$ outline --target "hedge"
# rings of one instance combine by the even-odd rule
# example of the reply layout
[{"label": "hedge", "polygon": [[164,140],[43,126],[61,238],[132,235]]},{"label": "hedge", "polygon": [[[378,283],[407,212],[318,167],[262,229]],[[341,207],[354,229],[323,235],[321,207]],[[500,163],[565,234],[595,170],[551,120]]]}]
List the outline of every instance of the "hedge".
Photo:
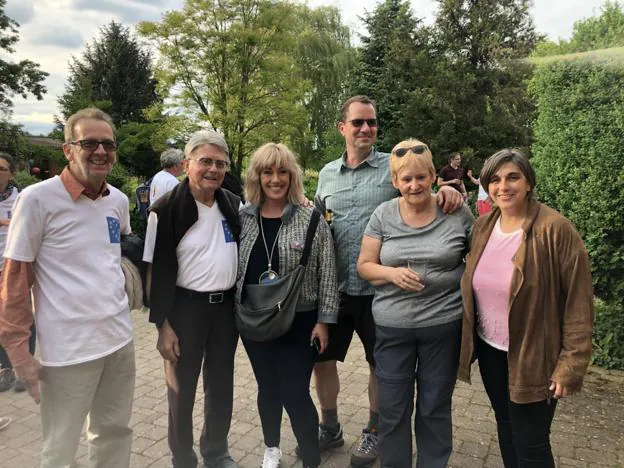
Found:
[{"label": "hedge", "polygon": [[[537,67],[530,88],[537,101],[538,116],[534,126],[535,142],[532,149],[534,166],[538,177],[537,192],[542,201],[561,212],[575,224],[584,240],[590,256],[595,294],[600,300],[600,312],[597,316],[595,342],[605,339],[604,328],[616,330],[624,328],[624,109],[624,67],[616,61],[581,60],[563,61]],[[608,356],[603,356],[598,363],[610,367],[621,367],[624,362],[624,335],[615,333],[609,338],[614,341],[608,347]]]}]

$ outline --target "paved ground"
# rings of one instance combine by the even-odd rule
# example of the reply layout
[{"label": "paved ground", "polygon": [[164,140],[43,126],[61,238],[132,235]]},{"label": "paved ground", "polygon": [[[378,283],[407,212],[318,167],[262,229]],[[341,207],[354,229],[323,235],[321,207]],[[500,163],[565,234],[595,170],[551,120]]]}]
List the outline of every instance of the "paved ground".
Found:
[{"label": "paved ground", "polygon": [[[569,400],[563,400],[557,410],[552,437],[558,467],[624,466],[624,373],[609,373],[592,368],[583,393]],[[167,411],[161,359],[155,349],[155,331],[148,324],[144,314],[134,312],[136,338],[137,364],[137,379],[132,425],[135,431],[131,467],[170,467],[166,437]],[[451,467],[503,467],[496,440],[494,418],[481,383],[477,381],[471,386],[459,383],[454,395],[454,452],[450,461]],[[11,416],[15,421],[0,434],[0,468],[34,468],[38,466],[41,441],[40,424],[37,406],[27,395],[10,392],[0,394],[0,415]],[[231,452],[242,468],[256,468],[260,466],[264,449],[256,406],[256,384],[243,347],[239,346],[236,359],[235,404],[230,440]],[[359,342],[349,353],[346,363],[340,366],[342,388],[339,413],[345,432],[346,443],[344,447],[323,455],[323,467],[340,468],[349,466],[349,453],[368,417],[367,385],[368,371]],[[283,467],[297,466],[294,450],[296,443],[286,419],[282,431]],[[195,423],[197,436],[201,423],[201,389],[198,393]],[[86,447],[83,440],[77,455],[79,467],[86,467]]]}]

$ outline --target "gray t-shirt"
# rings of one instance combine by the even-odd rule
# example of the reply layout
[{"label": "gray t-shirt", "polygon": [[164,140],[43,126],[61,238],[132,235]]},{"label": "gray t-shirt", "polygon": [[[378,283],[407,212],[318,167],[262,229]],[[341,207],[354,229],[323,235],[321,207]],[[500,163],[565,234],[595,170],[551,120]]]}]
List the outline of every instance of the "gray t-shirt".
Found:
[{"label": "gray t-shirt", "polygon": [[428,225],[420,228],[413,228],[404,223],[399,211],[399,197],[380,205],[373,213],[364,234],[381,241],[380,261],[383,266],[407,266],[408,260],[428,263],[424,290],[416,293],[406,292],[392,283],[375,288],[375,295],[372,307],[372,311],[376,325],[400,328],[415,328],[432,326],[451,322],[460,319],[462,312],[462,302],[460,288],[460,280],[465,267],[463,259],[468,249],[470,235],[474,218],[467,207],[463,206],[453,214],[445,214],[438,206],[435,220]]}]

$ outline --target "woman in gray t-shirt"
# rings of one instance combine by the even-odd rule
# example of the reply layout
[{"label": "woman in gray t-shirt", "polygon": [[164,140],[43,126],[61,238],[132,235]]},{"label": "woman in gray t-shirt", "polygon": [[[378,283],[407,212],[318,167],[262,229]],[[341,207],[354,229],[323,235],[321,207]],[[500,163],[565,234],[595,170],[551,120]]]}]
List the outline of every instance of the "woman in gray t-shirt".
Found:
[{"label": "woman in gray t-shirt", "polygon": [[381,466],[411,466],[412,448],[411,419],[414,403],[414,379],[418,386],[415,421],[418,467],[446,467],[452,449],[451,400],[457,373],[461,330],[462,305],[460,285],[473,217],[466,206],[447,216],[437,205],[431,189],[436,174],[429,147],[416,139],[399,143],[393,150],[390,159],[392,182],[403,196],[384,203],[375,210],[365,231],[358,266],[359,275],[376,287],[372,310],[376,325],[375,358],[379,397],[379,451]]}]

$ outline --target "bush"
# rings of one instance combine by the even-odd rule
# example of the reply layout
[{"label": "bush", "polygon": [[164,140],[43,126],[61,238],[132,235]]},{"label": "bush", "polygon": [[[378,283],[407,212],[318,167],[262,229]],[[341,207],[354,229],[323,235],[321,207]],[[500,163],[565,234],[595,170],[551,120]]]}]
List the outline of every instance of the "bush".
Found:
[{"label": "bush", "polygon": [[32,185],[40,181],[37,177],[28,173],[25,171],[18,171],[15,176],[14,180],[16,185],[18,186],[19,190],[23,190],[26,186]]},{"label": "bush", "polygon": [[576,226],[584,240],[590,257],[595,295],[610,305],[604,309],[613,321],[612,328],[624,324],[624,315],[610,311],[617,310],[622,311],[624,302],[624,206],[624,125],[624,67],[619,63],[577,60],[538,66],[530,87],[537,99],[538,115],[535,125],[535,141],[532,160],[538,176],[537,191],[542,200],[569,218]]},{"label": "bush", "polygon": [[107,178],[107,182],[111,185],[122,191],[125,195],[126,194],[131,201],[131,204],[134,198],[134,194],[132,182],[131,178],[126,169],[122,164],[118,163],[113,166],[113,167],[110,173]]},{"label": "bush", "polygon": [[624,320],[622,320],[624,313],[621,304],[613,303],[606,303],[601,300],[595,300],[596,314],[596,318],[594,326],[593,341],[593,349],[591,363],[597,365],[610,369],[624,369]]},{"label": "bush", "polygon": [[316,191],[318,183],[318,179],[319,175],[317,170],[307,169],[304,174],[304,188],[305,194],[308,199],[313,201]]}]

